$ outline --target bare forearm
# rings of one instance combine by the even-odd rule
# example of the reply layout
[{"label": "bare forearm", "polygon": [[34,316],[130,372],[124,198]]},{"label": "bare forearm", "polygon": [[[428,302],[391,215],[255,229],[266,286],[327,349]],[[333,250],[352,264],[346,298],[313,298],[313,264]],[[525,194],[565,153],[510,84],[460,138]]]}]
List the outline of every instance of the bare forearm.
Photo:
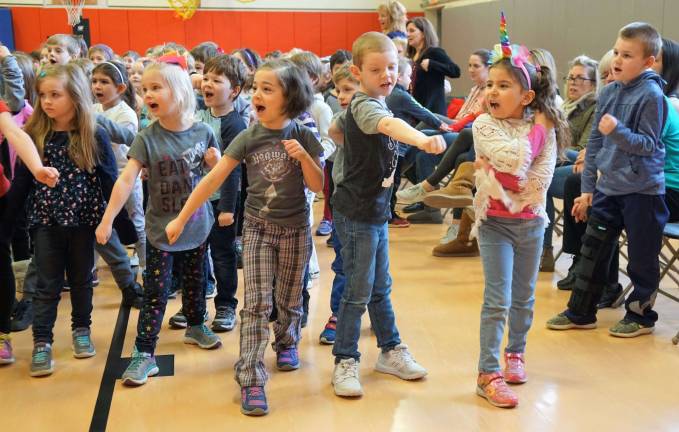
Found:
[{"label": "bare forearm", "polygon": [[386,117],[379,121],[378,128],[379,132],[388,136],[402,143],[408,144],[416,147],[420,147],[422,141],[427,139],[427,136],[421,132],[413,128],[404,121],[398,118],[392,117]]},{"label": "bare forearm", "polygon": [[323,189],[324,179],[323,172],[320,166],[320,162],[315,158],[309,157],[301,162],[301,165],[303,173],[304,181],[308,188],[315,193],[319,193]]}]

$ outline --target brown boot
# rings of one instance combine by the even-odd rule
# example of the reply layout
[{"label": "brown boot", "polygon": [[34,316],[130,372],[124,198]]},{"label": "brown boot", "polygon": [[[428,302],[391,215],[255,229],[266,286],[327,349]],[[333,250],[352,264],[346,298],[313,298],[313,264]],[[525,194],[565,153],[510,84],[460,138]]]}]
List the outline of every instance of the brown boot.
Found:
[{"label": "brown boot", "polygon": [[463,208],[472,205],[473,199],[472,190],[474,186],[474,168],[472,162],[464,162],[458,166],[451,181],[443,188],[427,193],[424,199],[424,203],[430,207],[439,208]]},{"label": "brown boot", "polygon": [[543,250],[539,270],[541,272],[554,272],[555,268],[555,262],[553,254],[553,247],[544,247]]},{"label": "brown boot", "polygon": [[470,240],[469,237],[472,226],[474,222],[468,211],[463,212],[459,227],[458,235],[455,239],[447,243],[438,245],[433,250],[433,255],[439,257],[461,257],[478,256],[479,254],[478,244],[476,239]]}]

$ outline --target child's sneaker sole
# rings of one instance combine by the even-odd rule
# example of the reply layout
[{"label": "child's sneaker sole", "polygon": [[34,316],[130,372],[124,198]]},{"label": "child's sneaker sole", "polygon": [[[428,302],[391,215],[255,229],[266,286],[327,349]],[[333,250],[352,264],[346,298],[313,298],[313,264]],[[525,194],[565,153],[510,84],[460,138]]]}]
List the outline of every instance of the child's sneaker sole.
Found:
[{"label": "child's sneaker sole", "polygon": [[477,395],[484,398],[485,399],[492,405],[496,407],[503,408],[513,408],[519,405],[518,404],[518,403],[515,404],[511,403],[501,404],[503,403],[498,403],[494,401],[486,395],[484,391],[481,387],[477,386],[476,391]]},{"label": "child's sneaker sole", "polygon": [[45,370],[34,371],[30,371],[30,376],[33,377],[38,377],[47,376],[51,375],[54,371],[54,366],[55,362],[52,360],[50,364],[50,368]]},{"label": "child's sneaker sole", "polygon": [[9,358],[0,359],[0,365],[7,365],[12,364],[15,362],[15,358],[13,357]]},{"label": "child's sneaker sole", "polygon": [[629,333],[619,333],[615,332],[610,329],[609,330],[609,335],[616,337],[623,338],[631,338],[647,334],[652,334],[655,328],[656,327],[642,327],[637,330],[637,331]]},{"label": "child's sneaker sole", "polygon": [[593,329],[597,328],[597,323],[582,324],[578,324],[571,322],[567,324],[551,324],[549,323],[546,325],[548,329],[557,330],[582,329],[581,330]]},{"label": "child's sneaker sole", "polygon": [[149,377],[155,376],[159,373],[159,369],[157,366],[153,368],[147,373],[146,377],[140,380],[137,380],[133,378],[128,377],[122,379],[122,383],[127,386],[140,386],[146,383]]},{"label": "child's sneaker sole", "polygon": [[324,345],[334,345],[335,342],[334,338],[333,340],[330,340],[322,336],[319,339],[320,343]]},{"label": "child's sneaker sole", "polygon": [[268,408],[266,410],[261,408],[255,408],[251,410],[247,410],[242,407],[241,408],[241,413],[245,415],[252,416],[263,416],[269,413]]},{"label": "child's sneaker sole", "polygon": [[410,381],[413,380],[417,380],[423,378],[427,375],[427,371],[421,372],[416,372],[409,374],[405,374],[397,369],[386,366],[380,364],[376,364],[375,369],[378,372],[393,375],[401,379]]},{"label": "child's sneaker sole", "polygon": [[191,337],[185,336],[184,338],[184,342],[185,344],[189,344],[196,345],[203,349],[213,349],[217,348],[222,345],[221,344],[221,340],[218,340],[210,344],[202,344],[197,340]]},{"label": "child's sneaker sole", "polygon": [[73,354],[74,358],[81,359],[90,358],[96,355],[96,350],[92,352],[85,352],[78,354],[75,353]]}]

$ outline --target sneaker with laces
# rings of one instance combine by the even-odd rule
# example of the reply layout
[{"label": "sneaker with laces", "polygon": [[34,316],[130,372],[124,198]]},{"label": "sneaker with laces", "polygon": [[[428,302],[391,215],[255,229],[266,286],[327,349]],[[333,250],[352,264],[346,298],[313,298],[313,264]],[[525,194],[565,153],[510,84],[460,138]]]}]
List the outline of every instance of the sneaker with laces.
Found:
[{"label": "sneaker with laces", "polygon": [[609,334],[612,336],[624,338],[630,338],[652,333],[655,327],[653,326],[646,326],[627,319],[623,319],[617,323],[609,329]]},{"label": "sneaker with laces", "polygon": [[0,333],[0,365],[9,364],[14,363],[15,359],[13,353],[11,342],[11,338],[9,334]]},{"label": "sneaker with laces", "polygon": [[154,376],[159,373],[159,369],[156,363],[155,358],[152,354],[138,351],[135,346],[132,353],[129,365],[123,373],[121,378],[124,385],[133,386],[139,386],[145,384],[149,376]]},{"label": "sneaker with laces", "polygon": [[326,324],[324,329],[321,333],[319,339],[321,344],[331,345],[334,344],[336,337],[336,328],[337,318],[335,315],[331,315]]},{"label": "sneaker with laces", "polygon": [[488,402],[497,407],[506,408],[513,408],[517,406],[519,401],[517,396],[509,387],[505,381],[501,372],[500,371],[492,373],[480,373],[477,380],[477,384],[476,393],[480,396],[488,400]]},{"label": "sneaker with laces", "polygon": [[548,329],[557,330],[580,329],[595,329],[597,326],[596,322],[589,323],[585,324],[578,324],[573,322],[567,317],[565,313],[560,313],[547,321],[546,325]]},{"label": "sneaker with laces", "polygon": [[[187,320],[183,312],[183,307],[175,314],[169,319],[169,323],[172,328],[179,329],[187,327]],[[204,317],[204,321],[209,321],[209,313],[206,308]]]},{"label": "sneaker with laces", "polygon": [[418,202],[422,202],[427,193],[427,192],[423,187],[421,183],[413,185],[396,192],[396,196],[399,202],[405,204],[413,204]]},{"label": "sneaker with laces", "polygon": [[96,353],[95,348],[91,340],[91,333],[89,328],[80,327],[82,328],[77,328],[72,331],[72,347],[75,358],[86,358],[93,357]]},{"label": "sneaker with laces", "polygon": [[241,412],[246,415],[253,416],[260,416],[268,414],[268,406],[265,392],[263,386],[246,386],[241,388]]},{"label": "sneaker with laces", "polygon": [[277,357],[276,366],[278,370],[285,371],[290,371],[299,369],[300,365],[298,351],[296,347],[291,347],[289,348],[283,349],[277,352],[276,357]]},{"label": "sneaker with laces", "polygon": [[210,299],[216,297],[217,294],[216,285],[217,284],[209,282],[207,283],[205,299]]},{"label": "sneaker with laces", "polygon": [[333,373],[332,382],[336,396],[348,397],[355,397],[362,396],[363,393],[359,378],[359,362],[352,358],[350,359],[343,359],[336,363]]},{"label": "sneaker with laces", "polygon": [[381,352],[376,363],[375,370],[382,373],[391,374],[405,380],[414,380],[422,378],[427,375],[427,370],[417,363],[409,351],[407,345],[403,344],[398,344],[391,350],[386,352]]},{"label": "sneaker with laces", "polygon": [[211,325],[211,329],[215,332],[224,332],[231,331],[235,327],[236,321],[236,316],[235,309],[229,306],[220,306],[216,308],[216,312],[215,317]]},{"label": "sneaker with laces", "polygon": [[506,383],[513,384],[522,384],[527,382],[527,375],[525,371],[525,362],[524,353],[516,353],[504,352],[505,366],[504,375]]},{"label": "sneaker with laces", "polygon": [[52,375],[54,368],[54,363],[52,356],[51,344],[39,342],[35,344],[32,354],[32,358],[30,368],[30,376],[35,377]]},{"label": "sneaker with laces", "polygon": [[331,221],[325,219],[321,220],[316,231],[316,235],[319,236],[326,236],[331,235],[333,226],[332,221]]},{"label": "sneaker with laces", "polygon": [[185,332],[184,343],[197,345],[201,348],[206,349],[211,349],[219,347],[221,344],[221,339],[215,334],[204,324],[193,326],[189,326]]},{"label": "sneaker with laces", "polygon": [[11,323],[11,332],[17,332],[25,330],[32,324],[34,314],[33,313],[33,308],[32,301],[25,298],[17,302],[12,314]]}]

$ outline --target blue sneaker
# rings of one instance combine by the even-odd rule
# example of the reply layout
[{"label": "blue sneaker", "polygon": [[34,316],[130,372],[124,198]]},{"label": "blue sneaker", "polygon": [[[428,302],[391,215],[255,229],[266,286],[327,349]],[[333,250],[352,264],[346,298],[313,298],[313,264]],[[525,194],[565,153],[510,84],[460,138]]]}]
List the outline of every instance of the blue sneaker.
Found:
[{"label": "blue sneaker", "polygon": [[331,221],[324,219],[319,223],[316,233],[317,236],[326,236],[331,235],[332,231],[333,225],[332,221]]},{"label": "blue sneaker", "polygon": [[212,282],[208,282],[207,285],[205,299],[210,299],[216,297],[217,293],[216,288],[216,284]]},{"label": "blue sneaker", "polygon": [[324,329],[320,335],[319,339],[321,344],[331,345],[335,343],[336,333],[336,329],[337,317],[333,315],[331,316],[326,324]]},{"label": "blue sneaker", "polygon": [[277,359],[276,366],[278,370],[285,371],[290,371],[298,369],[300,366],[298,352],[296,347],[291,347],[277,352]]},{"label": "blue sneaker", "polygon": [[261,416],[268,413],[268,406],[265,393],[263,386],[250,386],[241,388],[241,412],[246,415],[253,416]]}]

